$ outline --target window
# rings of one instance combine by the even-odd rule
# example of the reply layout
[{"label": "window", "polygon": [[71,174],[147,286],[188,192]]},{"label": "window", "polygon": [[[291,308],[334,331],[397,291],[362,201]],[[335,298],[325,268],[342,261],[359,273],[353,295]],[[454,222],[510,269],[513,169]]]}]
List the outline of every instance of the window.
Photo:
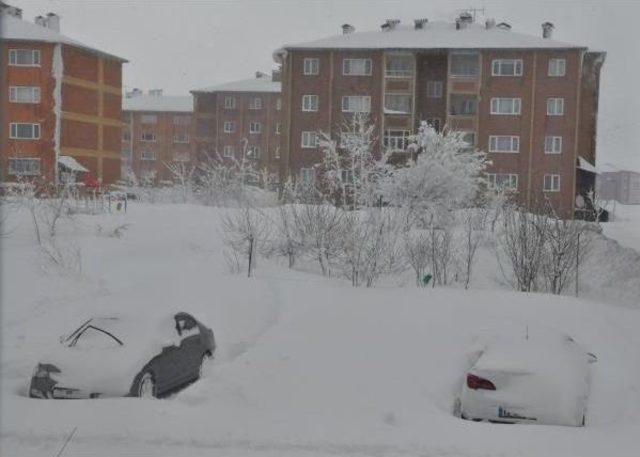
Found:
[{"label": "window", "polygon": [[257,146],[250,146],[248,149],[247,153],[247,157],[248,157],[252,159],[257,160],[260,158],[261,154],[261,148]]},{"label": "window", "polygon": [[9,166],[8,171],[10,175],[25,176],[33,176],[40,175],[41,166],[39,158],[9,158]]},{"label": "window", "polygon": [[475,96],[462,94],[452,94],[450,98],[450,115],[457,115],[466,116],[475,115],[477,111],[477,100]]},{"label": "window", "polygon": [[385,113],[390,114],[411,114],[412,110],[412,96],[408,94],[385,94],[385,104],[384,109]]},{"label": "window", "polygon": [[10,123],[10,139],[40,139],[40,124],[30,123]]},{"label": "window", "polygon": [[462,140],[467,143],[468,147],[462,149],[465,150],[473,150],[475,147],[475,132],[465,132],[462,136]]},{"label": "window", "polygon": [[257,134],[261,133],[261,123],[259,122],[250,122],[249,127],[249,133],[252,134]]},{"label": "window", "polygon": [[223,148],[223,156],[227,158],[233,157],[235,153],[234,148],[234,146],[230,145],[225,145]]},{"label": "window", "polygon": [[356,148],[363,144],[364,138],[363,134],[358,132],[342,132],[340,135],[340,147],[345,148]]},{"label": "window", "polygon": [[510,153],[515,153],[519,152],[519,136],[489,136],[489,152]]},{"label": "window", "polygon": [[371,59],[343,59],[343,75],[354,76],[367,76],[371,75],[372,71],[372,63]]},{"label": "window", "polygon": [[156,155],[155,151],[142,151],[141,154],[141,160],[148,161],[152,161],[156,160]]},{"label": "window", "polygon": [[146,132],[142,132],[141,137],[141,141],[148,142],[154,142],[156,141],[156,137],[155,133]]},{"label": "window", "polygon": [[182,115],[180,116],[174,116],[173,119],[173,123],[174,125],[187,126],[191,124],[191,116],[186,115]]},{"label": "window", "polygon": [[9,65],[14,66],[40,66],[40,50],[22,49],[9,49]]},{"label": "window", "polygon": [[281,130],[282,124],[277,122],[275,131],[276,135],[280,135],[281,134]]},{"label": "window", "polygon": [[491,98],[491,114],[498,115],[521,115],[521,98]]},{"label": "window", "polygon": [[276,103],[276,110],[281,110],[282,106],[282,100],[281,98],[277,98]]},{"label": "window", "polygon": [[409,137],[411,133],[409,130],[386,130],[384,137],[384,147],[389,150],[394,151],[405,151],[409,143]]},{"label": "window", "polygon": [[560,77],[565,76],[566,70],[566,60],[563,58],[553,58],[549,60],[548,69],[548,76],[555,77]]},{"label": "window", "polygon": [[176,143],[188,143],[189,141],[189,135],[186,133],[175,133],[173,137],[173,142]]},{"label": "window", "polygon": [[479,71],[478,55],[475,53],[452,53],[450,57],[450,75],[458,77],[475,77],[478,75]]},{"label": "window", "polygon": [[342,112],[370,112],[371,108],[371,96],[342,96]]},{"label": "window", "polygon": [[313,168],[302,168],[300,172],[301,178],[302,183],[305,185],[311,185],[314,183],[315,177],[315,173]]},{"label": "window", "polygon": [[547,154],[560,154],[562,151],[562,136],[546,136],[545,141],[544,152]]},{"label": "window", "polygon": [[40,88],[33,86],[10,86],[10,102],[15,103],[40,103]]},{"label": "window", "polygon": [[279,159],[280,157],[280,148],[278,147],[276,147],[274,153],[274,159]]},{"label": "window", "polygon": [[227,133],[234,133],[235,131],[235,122],[231,121],[225,121],[223,127],[224,132]]},{"label": "window", "polygon": [[122,140],[127,142],[131,140],[131,132],[128,130],[123,130],[122,136]]},{"label": "window", "polygon": [[302,100],[302,111],[311,112],[318,111],[318,95],[303,95]]},{"label": "window", "polygon": [[157,115],[151,114],[143,114],[145,115],[141,115],[141,123],[146,124],[156,124],[157,122]]},{"label": "window", "polygon": [[443,81],[427,81],[426,86],[426,94],[427,98],[442,98],[443,94]]},{"label": "window", "polygon": [[547,115],[554,116],[559,116],[563,115],[564,109],[564,98],[547,98]]},{"label": "window", "polygon": [[252,97],[250,100],[249,105],[249,109],[252,110],[258,110],[262,109],[262,98],[260,97]]},{"label": "window", "polygon": [[414,59],[412,55],[388,55],[386,59],[385,76],[395,78],[405,78],[413,76],[413,69]]},{"label": "window", "polygon": [[556,174],[545,174],[544,177],[543,190],[547,192],[560,192],[560,175]]},{"label": "window", "polygon": [[440,118],[427,118],[426,123],[438,132],[442,131],[441,130],[442,125],[441,120]]},{"label": "window", "polygon": [[234,97],[225,97],[224,101],[224,105],[225,109],[235,109],[236,107],[236,98]]},{"label": "window", "polygon": [[304,58],[303,63],[303,74],[306,75],[318,75],[319,73],[319,59],[317,58]]},{"label": "window", "polygon": [[190,161],[190,157],[188,152],[177,151],[179,152],[174,152],[172,157],[174,162],[188,162]]},{"label": "window", "polygon": [[310,131],[303,131],[301,137],[302,140],[301,143],[302,148],[317,148],[318,144],[318,138],[316,132]]},{"label": "window", "polygon": [[497,190],[517,190],[518,182],[518,174],[502,173],[487,173],[486,175],[489,188]]},{"label": "window", "polygon": [[492,61],[492,76],[522,76],[523,72],[523,61],[520,59],[496,59]]}]

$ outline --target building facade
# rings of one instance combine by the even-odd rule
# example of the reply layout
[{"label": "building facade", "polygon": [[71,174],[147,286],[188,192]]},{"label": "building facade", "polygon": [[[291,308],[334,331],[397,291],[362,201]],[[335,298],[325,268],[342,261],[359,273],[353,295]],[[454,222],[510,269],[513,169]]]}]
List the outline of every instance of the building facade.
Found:
[{"label": "building facade", "polygon": [[578,157],[595,164],[595,141],[600,68],[605,54],[551,39],[553,24],[543,23],[543,37],[514,33],[508,24],[489,21],[482,25],[474,23],[470,15],[463,14],[453,23],[418,21],[407,27],[392,19],[384,23],[381,31],[357,32],[349,25],[343,26],[343,34],[311,42],[286,45],[275,53],[277,62],[282,65],[283,123],[280,176],[310,180],[323,155],[313,140],[313,132],[322,131],[338,136],[342,125],[356,112],[365,112],[377,130],[377,151],[390,150],[400,155],[406,154],[409,137],[424,120],[438,129],[447,128],[463,131],[471,146],[487,152],[491,164],[487,172],[489,186],[514,189],[523,204],[532,205],[544,198],[565,214],[573,212],[576,195],[594,186],[594,173],[579,176]]},{"label": "building facade", "polygon": [[75,164],[101,183],[108,184],[120,179],[120,152],[122,79],[122,65],[125,60],[85,45],[60,34],[60,18],[51,12],[45,17],[39,16],[34,23],[23,20],[21,11],[2,3],[0,7],[0,62],[0,97],[2,133],[0,147],[0,178],[4,181],[11,181],[21,177],[42,177],[46,182],[57,183],[66,164]]},{"label": "building facade", "polygon": [[640,173],[628,170],[618,170],[606,165],[605,168],[597,177],[597,185],[596,190],[600,199],[605,200],[615,200],[623,204],[640,204]]},{"label": "building facade", "polygon": [[245,158],[253,161],[256,170],[265,170],[277,176],[279,171],[281,124],[281,102],[279,74],[275,72],[270,76],[257,71],[255,78],[232,82],[192,91],[194,98],[195,138],[194,148],[199,161],[204,161],[217,158],[230,164]]},{"label": "building facade", "polygon": [[174,178],[170,164],[182,163],[192,165],[193,133],[193,100],[191,96],[171,96],[163,95],[162,90],[152,90],[147,94],[143,94],[138,89],[127,94],[123,102],[122,160],[123,176],[127,176],[132,172],[139,181],[160,184],[164,181],[170,181]]}]

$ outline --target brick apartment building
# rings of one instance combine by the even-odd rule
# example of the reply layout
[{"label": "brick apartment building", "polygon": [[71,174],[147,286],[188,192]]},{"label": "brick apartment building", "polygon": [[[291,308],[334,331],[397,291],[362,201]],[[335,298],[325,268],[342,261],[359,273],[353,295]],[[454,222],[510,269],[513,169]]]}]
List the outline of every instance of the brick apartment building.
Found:
[{"label": "brick apartment building", "polygon": [[147,95],[136,89],[127,94],[123,101],[122,162],[123,176],[132,171],[138,179],[149,179],[155,183],[172,180],[173,176],[167,165],[173,162],[191,162],[192,144],[192,134],[193,100],[191,96],[173,96],[163,95],[162,90],[150,90]]},{"label": "brick apartment building", "polygon": [[64,172],[85,170],[97,180],[106,185],[120,178],[122,65],[126,60],[80,43],[60,33],[60,17],[52,13],[37,17],[34,24],[22,19],[22,10],[0,2],[0,122],[2,130],[0,137],[0,180],[12,181],[18,176],[41,177],[48,182],[58,182]]},{"label": "brick apartment building", "polygon": [[533,204],[544,195],[548,196],[556,208],[566,214],[572,214],[577,194],[593,187],[595,175],[590,164],[595,163],[595,141],[600,69],[606,54],[552,39],[553,24],[545,23],[540,37],[512,32],[508,24],[489,20],[484,24],[474,23],[472,16],[464,13],[453,23],[418,20],[406,26],[395,20],[387,20],[379,31],[357,32],[346,23],[342,34],[310,42],[286,45],[274,54],[282,69],[283,117],[280,178],[291,176],[301,179],[313,179],[323,153],[316,146],[314,132],[321,130],[337,136],[340,126],[354,112],[367,112],[378,136],[377,151],[385,147],[404,155],[409,137],[424,119],[439,129],[444,127],[464,131],[470,144],[487,152],[492,164],[488,170],[489,185],[515,189],[522,204]]},{"label": "brick apartment building", "polygon": [[233,159],[240,160],[245,153],[247,158],[255,160],[256,169],[265,170],[278,174],[280,154],[281,104],[279,73],[275,71],[271,76],[257,71],[255,78],[222,84],[192,91],[194,97],[195,135],[195,149],[199,160],[219,156],[230,163]]},{"label": "brick apartment building", "polygon": [[600,199],[605,200],[615,200],[620,203],[625,204],[629,204],[640,205],[640,172],[624,169],[620,169],[610,164],[605,164],[599,167],[599,173],[596,180],[596,191]]}]

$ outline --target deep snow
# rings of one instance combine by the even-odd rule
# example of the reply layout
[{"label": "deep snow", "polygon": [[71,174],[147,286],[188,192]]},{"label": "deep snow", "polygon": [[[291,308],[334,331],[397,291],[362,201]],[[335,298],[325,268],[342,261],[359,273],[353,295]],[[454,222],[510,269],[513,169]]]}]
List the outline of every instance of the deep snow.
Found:
[{"label": "deep snow", "polygon": [[[54,267],[38,252],[26,213],[12,216],[13,231],[2,242],[2,344],[0,408],[1,456],[54,456],[67,435],[77,426],[77,432],[65,451],[64,456],[152,455],[157,456],[441,456],[637,456],[640,451],[637,437],[640,432],[640,311],[634,308],[572,298],[496,290],[496,268],[486,258],[477,269],[479,289],[467,291],[441,288],[387,287],[353,289],[343,281],[290,270],[271,261],[259,260],[255,278],[227,274],[221,254],[218,227],[220,210],[200,206],[131,204],[126,215],[80,216],[59,235],[59,245],[81,249],[82,274]],[[217,358],[204,379],[166,400],[115,399],[64,401],[43,401],[26,398],[26,386],[37,359],[64,333],[69,332],[91,314],[122,311],[151,315],[177,309],[187,310],[214,329],[218,345]],[[526,331],[527,325],[545,327],[570,334],[599,358],[593,368],[587,427],[509,426],[462,421],[451,414],[476,337],[506,329]],[[121,238],[107,236],[117,225],[130,224]]]}]

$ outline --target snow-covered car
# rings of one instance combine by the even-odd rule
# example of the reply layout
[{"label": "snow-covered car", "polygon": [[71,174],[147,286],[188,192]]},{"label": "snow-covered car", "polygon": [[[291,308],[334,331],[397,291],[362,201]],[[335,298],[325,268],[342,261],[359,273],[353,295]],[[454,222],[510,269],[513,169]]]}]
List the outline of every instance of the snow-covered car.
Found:
[{"label": "snow-covered car", "polygon": [[485,342],[475,353],[475,364],[467,371],[458,406],[461,418],[479,421],[485,420],[500,423],[526,423],[575,426],[585,425],[590,383],[590,373],[589,364],[597,360],[594,354],[589,353],[569,336],[547,331],[542,331],[524,335],[519,338],[495,337]]},{"label": "snow-covered car", "polygon": [[37,364],[30,382],[29,396],[36,398],[91,398],[121,396],[156,397],[197,379],[202,375],[203,366],[213,357],[216,346],[213,332],[188,313],[180,312],[159,318],[125,316],[93,317],[85,322],[73,332],[60,338],[60,344]]}]

